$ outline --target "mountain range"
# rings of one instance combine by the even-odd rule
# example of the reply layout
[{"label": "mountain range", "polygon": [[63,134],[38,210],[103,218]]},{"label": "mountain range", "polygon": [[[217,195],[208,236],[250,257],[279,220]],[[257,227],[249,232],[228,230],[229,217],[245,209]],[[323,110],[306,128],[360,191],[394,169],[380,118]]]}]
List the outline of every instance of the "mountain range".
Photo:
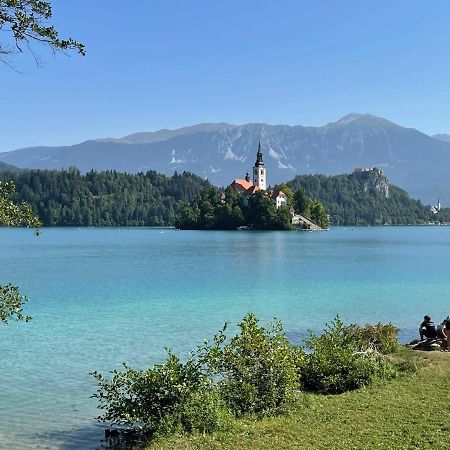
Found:
[{"label": "mountain range", "polygon": [[153,170],[169,175],[175,172],[191,171],[219,185],[227,185],[235,178],[244,178],[246,171],[251,172],[259,141],[261,143],[268,176],[268,183],[273,185],[290,179],[299,174],[311,174],[318,173],[331,175],[353,172],[355,167],[377,167],[382,169],[391,182],[402,187],[414,197],[429,203],[436,203],[438,196],[444,205],[450,204],[450,136],[444,135],[430,136],[412,128],[406,128],[385,119],[368,114],[352,113],[334,122],[319,127],[305,126],[271,125],[259,123],[236,125],[225,123],[201,124],[174,130],[164,130],[132,134],[119,139],[109,138],[86,141],[76,145],[57,147],[33,147],[0,153],[0,161],[22,168],[45,169],[59,169],[74,166],[83,171],[112,169],[132,173]]}]

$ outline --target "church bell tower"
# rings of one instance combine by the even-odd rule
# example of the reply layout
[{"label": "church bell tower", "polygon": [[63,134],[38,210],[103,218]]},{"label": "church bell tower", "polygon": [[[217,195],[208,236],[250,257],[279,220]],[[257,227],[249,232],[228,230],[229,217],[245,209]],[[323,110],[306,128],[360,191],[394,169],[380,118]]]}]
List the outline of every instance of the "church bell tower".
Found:
[{"label": "church bell tower", "polygon": [[266,169],[263,161],[261,149],[261,145],[259,142],[256,161],[253,170],[253,184],[257,186],[262,190],[266,190]]}]

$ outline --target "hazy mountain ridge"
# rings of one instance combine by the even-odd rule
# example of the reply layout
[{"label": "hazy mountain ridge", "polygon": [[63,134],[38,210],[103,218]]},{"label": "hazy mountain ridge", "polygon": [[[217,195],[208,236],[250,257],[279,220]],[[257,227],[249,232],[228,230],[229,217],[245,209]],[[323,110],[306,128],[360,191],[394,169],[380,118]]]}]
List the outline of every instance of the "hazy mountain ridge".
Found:
[{"label": "hazy mountain ridge", "polygon": [[176,136],[200,132],[217,131],[223,129],[235,127],[235,125],[224,123],[205,123],[172,130],[167,129],[163,129],[152,132],[140,132],[131,134],[121,138],[106,138],[93,140],[97,142],[108,142],[132,144],[136,144],[151,143],[166,140]]},{"label": "hazy mountain ridge", "polygon": [[174,130],[163,130],[146,133],[137,133],[118,139],[103,139],[87,141],[73,146],[57,147],[34,147],[0,154],[0,160],[19,167],[60,169],[76,165],[81,171],[113,169],[133,173],[153,169],[169,175],[176,171],[191,171],[209,179],[213,183],[223,185],[251,170],[259,140],[262,144],[264,158],[268,171],[268,183],[273,184],[291,179],[298,174],[321,173],[331,175],[352,172],[355,167],[381,167],[391,182],[407,190],[411,195],[428,203],[436,202],[438,195],[443,203],[450,204],[450,179],[448,175],[450,164],[450,143],[429,136],[414,129],[402,127],[385,119],[366,114],[350,114],[337,121],[318,127],[272,125],[257,123],[241,125],[220,124],[201,124]]},{"label": "hazy mountain ridge", "polygon": [[448,134],[440,133],[442,134],[436,134],[432,136],[433,138],[447,142],[450,142],[450,135]]}]

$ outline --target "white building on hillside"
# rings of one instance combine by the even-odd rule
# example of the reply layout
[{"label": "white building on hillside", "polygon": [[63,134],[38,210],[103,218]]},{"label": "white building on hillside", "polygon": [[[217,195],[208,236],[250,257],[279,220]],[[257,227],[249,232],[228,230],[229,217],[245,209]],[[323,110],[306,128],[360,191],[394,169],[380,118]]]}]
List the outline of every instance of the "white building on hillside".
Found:
[{"label": "white building on hillside", "polygon": [[287,207],[288,203],[288,199],[286,194],[282,191],[278,189],[272,192],[271,197],[271,198],[275,200],[276,204],[276,208],[278,209],[282,207]]}]

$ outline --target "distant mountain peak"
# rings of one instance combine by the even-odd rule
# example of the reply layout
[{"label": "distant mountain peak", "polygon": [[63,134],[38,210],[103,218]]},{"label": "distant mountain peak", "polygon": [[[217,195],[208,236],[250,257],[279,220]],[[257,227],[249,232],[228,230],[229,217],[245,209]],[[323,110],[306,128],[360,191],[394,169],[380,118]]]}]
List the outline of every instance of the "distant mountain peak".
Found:
[{"label": "distant mountain peak", "polygon": [[365,113],[351,113],[346,115],[337,121],[327,125],[332,125],[345,126],[351,124],[359,125],[378,126],[382,125],[385,126],[393,126],[400,127],[400,126],[386,119],[371,114]]},{"label": "distant mountain peak", "polygon": [[446,134],[442,133],[440,134],[436,134],[432,136],[434,138],[438,140],[444,141],[446,142],[450,142],[450,134]]},{"label": "distant mountain peak", "polygon": [[364,116],[364,114],[358,113],[350,113],[340,118],[342,119],[337,120],[336,123],[345,124],[352,122]]}]

